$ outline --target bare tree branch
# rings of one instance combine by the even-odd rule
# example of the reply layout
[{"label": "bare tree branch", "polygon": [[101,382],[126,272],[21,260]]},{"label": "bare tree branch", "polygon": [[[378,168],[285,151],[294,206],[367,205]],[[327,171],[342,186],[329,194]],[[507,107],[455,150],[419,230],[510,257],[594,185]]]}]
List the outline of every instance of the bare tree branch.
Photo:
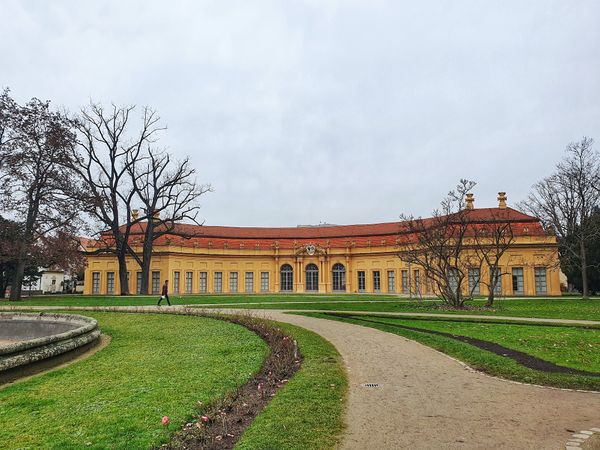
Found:
[{"label": "bare tree branch", "polygon": [[400,249],[398,256],[407,263],[415,265],[424,269],[429,279],[434,282],[434,287],[439,295],[445,302],[454,307],[462,307],[465,299],[462,293],[462,287],[468,272],[461,259],[463,254],[465,243],[465,236],[469,225],[468,210],[466,206],[466,195],[476,185],[474,181],[461,179],[455,190],[451,191],[441,203],[441,208],[434,211],[431,218],[426,219],[409,216],[400,216],[404,221],[403,228],[399,235],[398,242]]},{"label": "bare tree branch", "polygon": [[533,190],[526,200],[520,204],[520,208],[538,217],[549,231],[556,234],[559,245],[561,265],[566,272],[570,266],[578,266],[581,274],[583,297],[589,297],[588,274],[589,265],[587,256],[589,244],[600,235],[599,222],[591,219],[600,206],[600,154],[593,149],[593,139],[585,137],[580,141],[567,145],[565,158],[558,164],[554,173],[534,185]]},{"label": "bare tree branch", "polygon": [[159,126],[160,118],[155,111],[147,107],[142,109],[141,124],[137,132],[131,132],[131,115],[136,110],[135,106],[119,107],[113,104],[107,111],[101,104],[91,103],[88,108],[84,109],[76,121],[78,133],[78,144],[73,160],[73,168],[84,181],[87,188],[85,199],[87,206],[87,213],[104,225],[113,239],[112,246],[119,262],[119,277],[122,296],[130,293],[127,275],[126,257],[129,251],[129,238],[132,226],[142,221],[146,217],[131,218],[132,203],[136,192],[134,184],[130,178],[132,168],[143,156],[142,149],[156,141],[159,132],[166,128]]},{"label": "bare tree branch", "polygon": [[190,234],[176,224],[183,222],[190,222],[201,226],[197,219],[200,207],[198,200],[201,196],[211,190],[211,186],[198,184],[194,178],[195,170],[191,167],[189,158],[179,161],[174,161],[166,151],[160,151],[149,147],[143,157],[131,163],[128,169],[136,195],[136,199],[140,201],[147,221],[144,231],[144,237],[141,261],[138,255],[130,248],[130,252],[140,264],[142,271],[141,294],[147,293],[150,271],[150,266],[154,242],[163,235],[177,235],[189,239]]}]

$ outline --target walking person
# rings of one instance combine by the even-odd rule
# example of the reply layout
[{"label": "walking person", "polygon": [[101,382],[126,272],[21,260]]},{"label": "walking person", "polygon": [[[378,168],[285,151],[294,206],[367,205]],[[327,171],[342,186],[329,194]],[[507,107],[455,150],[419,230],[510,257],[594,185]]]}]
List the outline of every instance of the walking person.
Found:
[{"label": "walking person", "polygon": [[168,294],[168,280],[165,280],[164,284],[163,284],[161,296],[157,304],[157,306],[160,306],[163,299],[166,299],[168,305],[171,306]]}]

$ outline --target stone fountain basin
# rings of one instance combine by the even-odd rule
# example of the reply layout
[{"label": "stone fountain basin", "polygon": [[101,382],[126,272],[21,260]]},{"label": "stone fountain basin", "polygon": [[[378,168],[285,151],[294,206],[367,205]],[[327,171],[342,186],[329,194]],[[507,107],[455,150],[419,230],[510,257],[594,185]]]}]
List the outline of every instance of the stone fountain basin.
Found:
[{"label": "stone fountain basin", "polygon": [[0,372],[18,367],[27,365],[71,351],[98,339],[100,335],[97,321],[92,318],[71,314],[57,314],[39,313],[35,314],[21,313],[0,313]]}]

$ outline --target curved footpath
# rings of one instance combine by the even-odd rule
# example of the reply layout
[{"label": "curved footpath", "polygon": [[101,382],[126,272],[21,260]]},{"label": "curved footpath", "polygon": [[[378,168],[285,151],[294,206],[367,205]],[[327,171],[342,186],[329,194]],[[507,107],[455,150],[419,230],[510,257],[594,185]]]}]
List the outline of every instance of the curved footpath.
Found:
[{"label": "curved footpath", "polygon": [[[578,392],[520,384],[494,378],[472,370],[455,360],[426,346],[399,336],[374,329],[340,322],[287,314],[282,311],[252,310],[255,315],[300,326],[320,334],[336,347],[345,361],[349,380],[349,395],[346,416],[347,430],[341,445],[343,449],[564,449],[566,443],[573,440],[573,433],[600,427],[600,393]],[[153,311],[156,307],[75,308],[66,309]],[[183,307],[162,307],[163,310],[181,310]],[[379,387],[364,387],[365,383],[376,383]],[[524,318],[510,318],[514,320],[533,320]],[[249,310],[237,311],[245,314]],[[556,322],[549,319],[539,321]],[[221,312],[234,312],[228,309]],[[564,321],[570,323],[581,321]]]},{"label": "curved footpath", "polygon": [[[600,427],[600,394],[568,391],[519,384],[502,380],[471,370],[449,357],[428,347],[400,336],[370,328],[334,321],[277,313],[264,314],[278,321],[291,323],[315,331],[333,343],[343,357],[348,371],[349,393],[347,416],[348,430],[342,445],[343,449],[554,449],[564,449],[573,432]],[[379,383],[379,388],[362,387],[366,383]]]}]

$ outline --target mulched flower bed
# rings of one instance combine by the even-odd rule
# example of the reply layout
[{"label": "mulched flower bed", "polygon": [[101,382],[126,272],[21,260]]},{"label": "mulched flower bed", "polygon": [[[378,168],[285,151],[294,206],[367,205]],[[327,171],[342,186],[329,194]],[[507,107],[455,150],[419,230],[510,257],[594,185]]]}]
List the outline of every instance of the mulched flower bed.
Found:
[{"label": "mulched flower bed", "polygon": [[205,407],[199,403],[198,408],[200,412],[197,418],[175,434],[170,443],[163,445],[160,449],[232,449],[244,431],[260,413],[276,393],[301,366],[301,357],[295,341],[281,330],[266,321],[248,316],[206,314],[206,316],[232,322],[244,326],[264,339],[270,349],[270,353],[259,373],[249,382],[238,390],[236,394]]}]

